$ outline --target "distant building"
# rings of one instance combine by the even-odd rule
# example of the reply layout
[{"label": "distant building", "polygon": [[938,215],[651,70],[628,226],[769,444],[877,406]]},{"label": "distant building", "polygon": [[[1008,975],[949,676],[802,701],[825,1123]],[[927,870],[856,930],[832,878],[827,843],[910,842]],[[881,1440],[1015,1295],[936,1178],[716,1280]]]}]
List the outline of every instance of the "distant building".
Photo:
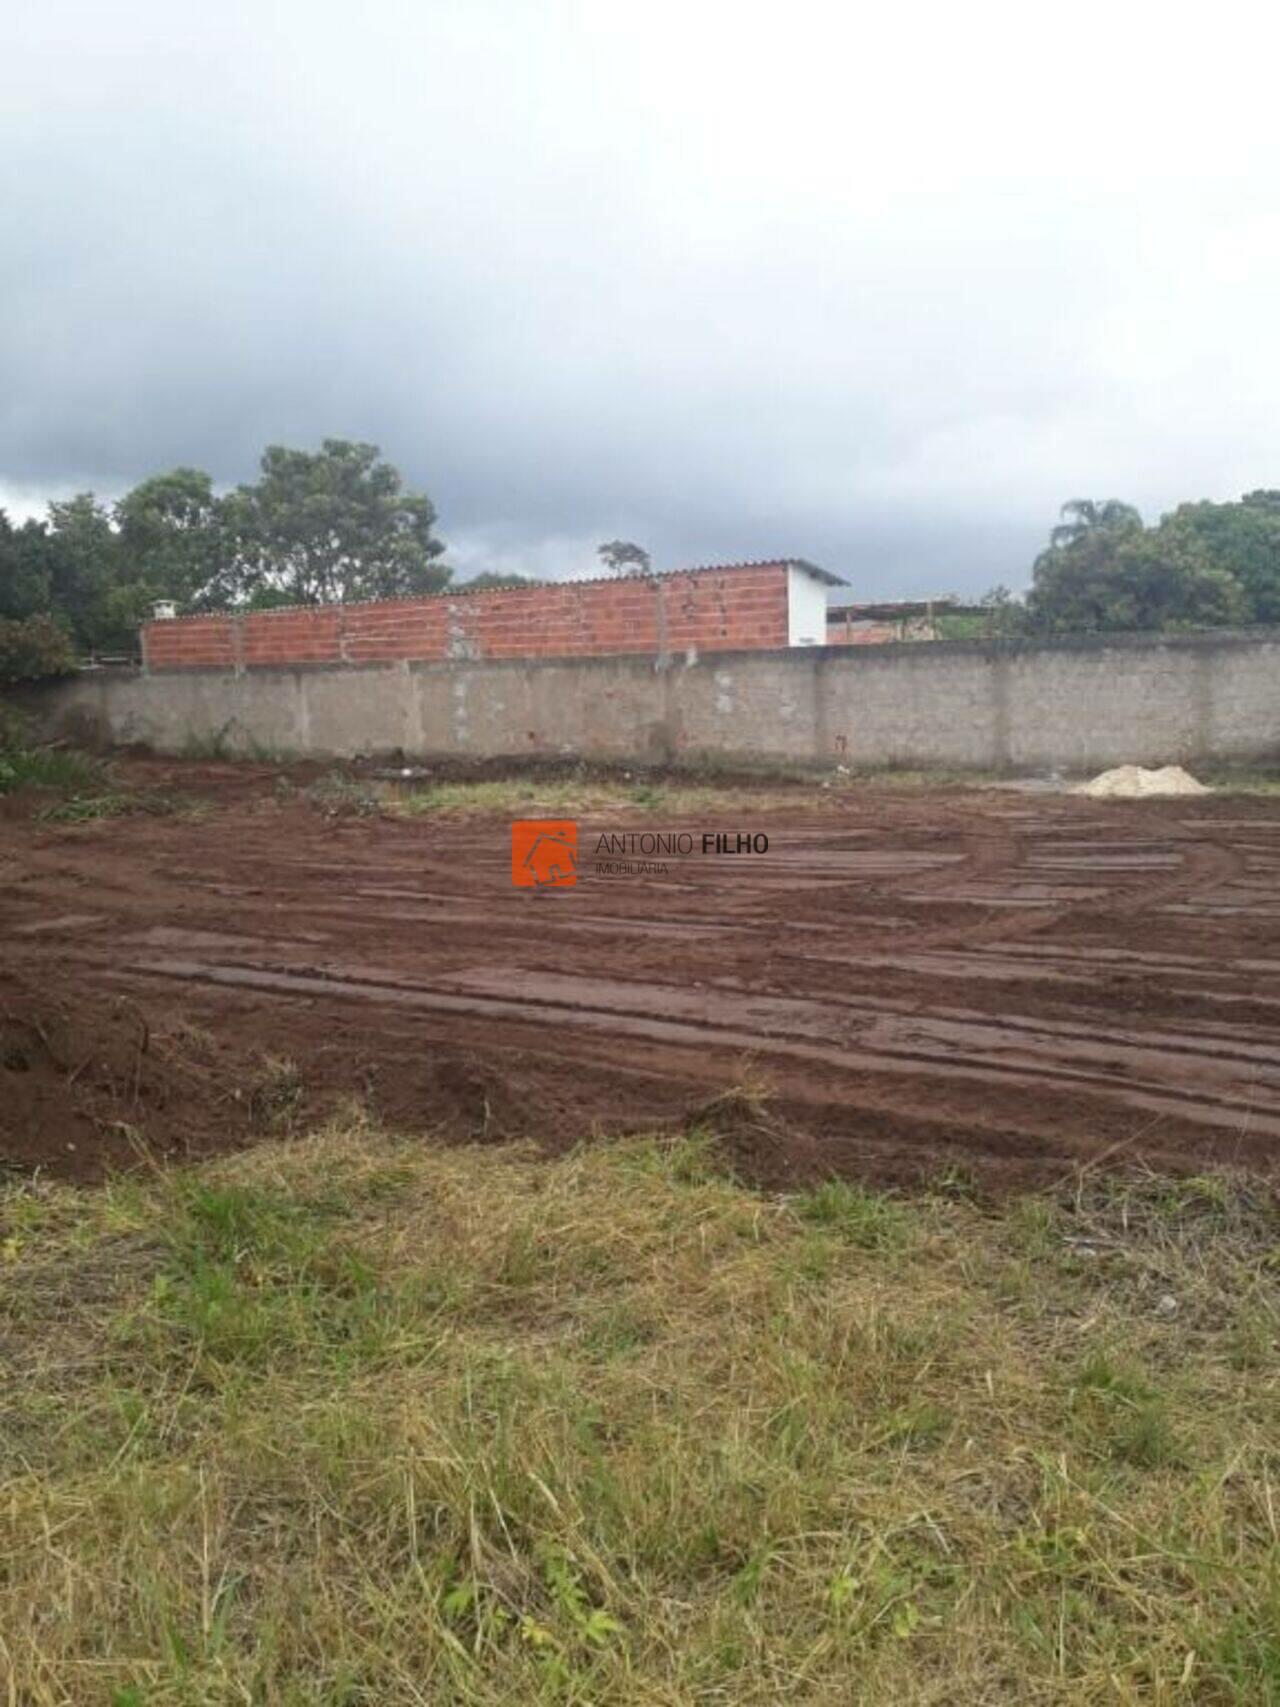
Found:
[{"label": "distant building", "polygon": [[871,603],[835,603],[828,605],[826,643],[833,645],[872,645],[900,641],[935,640],[941,638],[940,619],[949,616],[977,617],[983,614],[982,607],[961,605],[955,598],[941,597],[936,599]]}]

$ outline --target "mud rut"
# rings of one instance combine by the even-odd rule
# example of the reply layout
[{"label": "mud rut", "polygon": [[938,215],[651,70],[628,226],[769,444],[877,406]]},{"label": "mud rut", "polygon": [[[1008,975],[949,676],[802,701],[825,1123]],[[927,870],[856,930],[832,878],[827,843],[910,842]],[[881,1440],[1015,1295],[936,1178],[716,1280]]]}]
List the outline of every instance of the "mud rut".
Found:
[{"label": "mud rut", "polygon": [[[601,828],[766,828],[772,844],[767,857],[671,861],[668,879],[584,876],[572,892],[512,888],[505,819],[325,820],[303,804],[275,802],[266,781],[207,769],[203,821],[125,819],[71,830],[0,824],[0,915],[8,972],[45,991],[128,1001],[154,1025],[185,1019],[228,1046],[296,1060],[315,1105],[353,1091],[406,1128],[468,1138],[528,1134],[556,1146],[591,1133],[676,1124],[735,1084],[768,1085],[768,1119],[741,1141],[746,1169],[771,1184],[838,1170],[909,1182],[955,1167],[994,1187],[1042,1180],[1090,1158],[1273,1166],[1280,1137],[1280,805],[1265,801],[1103,803],[1006,793],[905,795],[859,791],[820,811],[803,795],[785,812],[743,809],[713,826],[658,813],[583,817],[581,847]],[[80,1144],[73,1171],[92,1171],[93,1149]]]}]

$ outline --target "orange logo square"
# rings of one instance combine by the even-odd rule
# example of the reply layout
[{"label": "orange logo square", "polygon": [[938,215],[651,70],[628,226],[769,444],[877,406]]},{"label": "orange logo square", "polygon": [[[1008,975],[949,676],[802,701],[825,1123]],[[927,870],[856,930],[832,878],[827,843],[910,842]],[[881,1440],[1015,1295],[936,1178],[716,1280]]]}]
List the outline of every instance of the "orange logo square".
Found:
[{"label": "orange logo square", "polygon": [[516,886],[527,887],[573,886],[577,877],[577,822],[572,820],[528,820],[512,822],[512,881]]}]

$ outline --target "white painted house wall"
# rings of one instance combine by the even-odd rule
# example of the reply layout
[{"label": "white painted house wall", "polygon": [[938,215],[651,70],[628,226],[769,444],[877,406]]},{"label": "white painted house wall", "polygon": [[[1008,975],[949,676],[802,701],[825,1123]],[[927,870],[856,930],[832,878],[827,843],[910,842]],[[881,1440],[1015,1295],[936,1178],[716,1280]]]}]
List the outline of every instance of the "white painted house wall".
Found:
[{"label": "white painted house wall", "polygon": [[809,572],[797,565],[788,565],[789,646],[825,645],[827,637],[827,595],[825,585]]}]

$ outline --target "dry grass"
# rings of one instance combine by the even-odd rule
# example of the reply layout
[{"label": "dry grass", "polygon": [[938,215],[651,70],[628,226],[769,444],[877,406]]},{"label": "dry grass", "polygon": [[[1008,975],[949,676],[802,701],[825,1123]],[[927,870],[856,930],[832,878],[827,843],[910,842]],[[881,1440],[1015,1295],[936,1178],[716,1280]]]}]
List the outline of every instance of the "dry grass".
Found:
[{"label": "dry grass", "polygon": [[731,780],[648,781],[618,782],[591,777],[559,779],[540,777],[535,772],[500,780],[383,787],[387,809],[394,815],[413,816],[425,813],[498,814],[509,816],[565,816],[624,811],[689,816],[738,811],[818,810],[838,804],[854,791],[871,787],[908,790],[981,786],[988,779],[980,775],[918,771],[855,772],[843,769],[822,773],[797,771],[790,781],[743,786]]},{"label": "dry grass", "polygon": [[[502,780],[450,783],[412,788],[392,796],[389,810],[408,817],[430,812],[454,815],[499,814],[507,816],[559,816],[624,811],[693,814],[745,807],[763,810],[795,803],[795,789],[735,788],[731,785],[608,782],[589,777],[558,779],[529,775]],[[814,804],[814,797],[807,789],[803,797],[807,808]]]},{"label": "dry grass", "polygon": [[27,1707],[511,1703],[1259,1703],[1280,1701],[1276,1224],[1273,1206],[1245,1183],[1086,1180],[1074,1196],[983,1211],[949,1180],[935,1197],[908,1202],[837,1184],[784,1204],[720,1178],[702,1141],[601,1145],[549,1164],[513,1151],[437,1149],[394,1140],[354,1121],[310,1139],[92,1191],[18,1182],[4,1200],[0,1240],[4,1479],[0,1494],[0,1699]]}]

